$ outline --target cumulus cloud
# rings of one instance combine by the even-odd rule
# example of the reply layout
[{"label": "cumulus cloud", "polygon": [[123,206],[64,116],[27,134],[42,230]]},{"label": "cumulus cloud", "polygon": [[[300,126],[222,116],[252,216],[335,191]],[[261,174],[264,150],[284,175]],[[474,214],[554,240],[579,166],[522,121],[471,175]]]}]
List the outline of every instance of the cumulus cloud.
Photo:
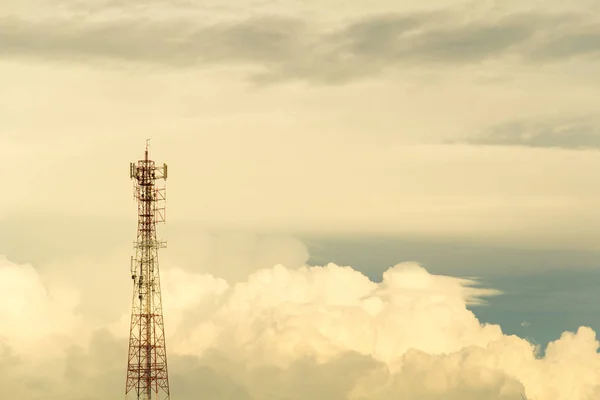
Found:
[{"label": "cumulus cloud", "polygon": [[3,44],[0,57],[33,57],[53,60],[131,62],[153,65],[183,67],[215,65],[245,65],[253,68],[253,79],[258,82],[271,82],[283,80],[301,80],[323,83],[342,83],[379,73],[390,68],[418,66],[463,65],[515,56],[527,63],[541,63],[597,54],[600,32],[592,19],[582,14],[530,12],[478,15],[474,16],[464,10],[449,10],[433,12],[416,12],[400,14],[370,15],[359,20],[346,21],[338,26],[324,26],[296,17],[280,15],[260,15],[237,21],[223,21],[210,24],[200,24],[195,20],[179,16],[162,18],[131,16],[126,13],[118,18],[77,18],[32,20],[14,17],[0,19],[0,40]]},{"label": "cumulus cloud", "polygon": [[[188,343],[181,342],[181,346],[199,352],[206,348],[215,348],[223,352],[236,348],[234,356],[253,362],[259,360],[283,366],[299,357],[312,357],[323,361],[347,351],[356,352],[389,362],[405,352],[410,347],[436,352],[451,342],[459,346],[468,336],[468,329],[475,329],[475,325],[453,332],[446,329],[453,319],[452,314],[466,312],[465,303],[481,301],[481,296],[496,294],[495,292],[469,286],[473,282],[431,275],[416,264],[405,264],[389,270],[384,274],[382,283],[378,284],[351,268],[330,264],[325,267],[303,267],[297,270],[291,270],[281,266],[259,271],[249,277],[247,281],[234,285],[220,297],[223,302],[206,323],[199,324],[196,328],[197,336],[191,333]],[[440,313],[434,322],[426,314],[432,311]],[[432,332],[423,336],[422,327],[429,324]],[[214,341],[202,342],[205,337],[215,337]],[[405,325],[405,320],[413,322]]]},{"label": "cumulus cloud", "polygon": [[[211,275],[179,269],[167,269],[163,275],[165,315],[167,329],[172,393],[182,400],[195,399],[200,393],[205,398],[266,400],[323,398],[357,400],[426,399],[517,400],[522,392],[538,400],[594,400],[600,395],[600,357],[597,352],[599,344],[593,331],[584,327],[549,344],[543,358],[535,346],[521,338],[504,334],[499,326],[480,323],[468,307],[468,303],[478,303],[499,292],[481,287],[476,281],[431,274],[416,263],[402,263],[387,270],[379,283],[372,281],[354,269],[333,264],[292,269],[280,265],[255,272],[244,281],[232,284]],[[0,394],[28,400],[42,396],[47,399],[98,399],[121,394],[126,359],[127,329],[107,325],[86,336],[85,342],[74,342],[62,347],[59,356],[44,358],[26,348],[13,346],[13,335],[0,352],[0,365],[8,366],[4,376],[14,378],[2,383]],[[52,309],[53,299],[43,296],[39,277],[29,266],[18,266],[5,261],[0,270],[8,286],[31,287],[21,296],[38,293],[37,308]],[[26,321],[12,318],[11,325],[0,322],[0,335],[30,329]],[[47,344],[52,343],[52,329],[39,329]],[[81,329],[74,325],[62,324],[75,337]],[[6,292],[0,292],[5,309],[11,307]],[[53,307],[72,315],[72,307]]]},{"label": "cumulus cloud", "polygon": [[12,263],[3,256],[0,256],[0,291],[1,295],[0,308],[0,339],[11,345],[20,348],[44,348],[43,342],[51,338],[57,339],[70,333],[77,325],[77,320],[73,314],[73,310],[79,299],[76,292],[65,287],[51,294],[38,273],[31,265],[20,265]]}]

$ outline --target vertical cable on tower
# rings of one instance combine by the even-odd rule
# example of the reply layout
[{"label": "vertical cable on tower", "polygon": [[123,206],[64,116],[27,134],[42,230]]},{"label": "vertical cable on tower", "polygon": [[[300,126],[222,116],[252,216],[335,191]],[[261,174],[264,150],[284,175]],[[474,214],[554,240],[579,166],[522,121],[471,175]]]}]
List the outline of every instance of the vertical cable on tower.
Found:
[{"label": "vertical cable on tower", "polygon": [[166,247],[166,242],[157,239],[156,224],[165,220],[166,187],[156,187],[156,181],[167,179],[167,165],[156,166],[154,161],[149,159],[149,142],[147,140],[144,159],[130,164],[130,178],[134,180],[134,197],[137,201],[138,209],[138,219],[137,240],[133,243],[136,254],[131,260],[131,277],[133,281],[133,294],[128,359],[126,388],[125,392],[127,400],[170,400],[164,327],[158,257],[158,249]]}]

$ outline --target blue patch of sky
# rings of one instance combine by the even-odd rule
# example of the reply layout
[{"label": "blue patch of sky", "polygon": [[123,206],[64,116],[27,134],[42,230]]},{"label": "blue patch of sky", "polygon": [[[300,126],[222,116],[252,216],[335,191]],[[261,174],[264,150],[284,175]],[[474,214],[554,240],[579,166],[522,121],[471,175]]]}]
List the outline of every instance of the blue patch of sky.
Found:
[{"label": "blue patch of sky", "polygon": [[506,334],[515,334],[541,346],[542,352],[549,341],[557,340],[564,331],[576,331],[579,326],[588,326],[600,333],[600,253],[591,251],[570,251],[555,249],[523,249],[499,247],[488,247],[464,243],[420,242],[397,238],[370,237],[366,238],[302,238],[308,244],[311,256],[310,265],[321,265],[331,262],[342,265],[349,265],[362,272],[374,281],[380,281],[382,273],[391,266],[403,261],[416,261],[433,273],[454,276],[479,278],[481,286],[501,290],[503,295],[489,298],[485,306],[470,307],[481,322],[499,324]]}]

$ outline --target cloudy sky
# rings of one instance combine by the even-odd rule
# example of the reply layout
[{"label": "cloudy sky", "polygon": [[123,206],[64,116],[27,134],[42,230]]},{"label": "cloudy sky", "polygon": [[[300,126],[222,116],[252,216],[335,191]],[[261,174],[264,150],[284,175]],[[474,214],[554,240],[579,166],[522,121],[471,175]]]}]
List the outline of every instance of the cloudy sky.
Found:
[{"label": "cloudy sky", "polygon": [[521,392],[536,400],[592,400],[600,398],[600,364],[595,333],[600,327],[599,295],[600,186],[595,184],[600,165],[600,26],[598,1],[432,0],[424,2],[333,0],[0,0],[0,167],[4,172],[0,203],[0,391],[0,398],[85,400],[116,398],[124,393],[130,292],[129,261],[137,223],[128,165],[143,155],[145,139],[151,138],[151,156],[169,165],[167,225],[159,228],[170,247],[161,253],[172,393],[176,399],[297,400],[479,399],[518,400]]}]

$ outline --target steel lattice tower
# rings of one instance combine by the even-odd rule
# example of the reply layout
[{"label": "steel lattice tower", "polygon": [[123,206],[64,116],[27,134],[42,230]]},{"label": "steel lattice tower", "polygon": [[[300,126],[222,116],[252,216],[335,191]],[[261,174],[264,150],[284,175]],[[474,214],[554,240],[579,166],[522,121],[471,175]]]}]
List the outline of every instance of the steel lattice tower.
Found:
[{"label": "steel lattice tower", "polygon": [[166,246],[166,242],[157,240],[156,233],[156,224],[165,221],[165,206],[166,194],[165,187],[157,188],[155,184],[156,180],[167,178],[167,164],[157,167],[154,161],[149,159],[147,141],[144,159],[130,165],[130,176],[134,181],[134,195],[138,205],[138,219],[137,240],[133,243],[137,255],[131,259],[131,276],[133,280],[133,294],[128,359],[127,378],[125,391],[127,400],[168,400],[170,396],[168,379],[167,362],[158,259],[158,250]]}]

